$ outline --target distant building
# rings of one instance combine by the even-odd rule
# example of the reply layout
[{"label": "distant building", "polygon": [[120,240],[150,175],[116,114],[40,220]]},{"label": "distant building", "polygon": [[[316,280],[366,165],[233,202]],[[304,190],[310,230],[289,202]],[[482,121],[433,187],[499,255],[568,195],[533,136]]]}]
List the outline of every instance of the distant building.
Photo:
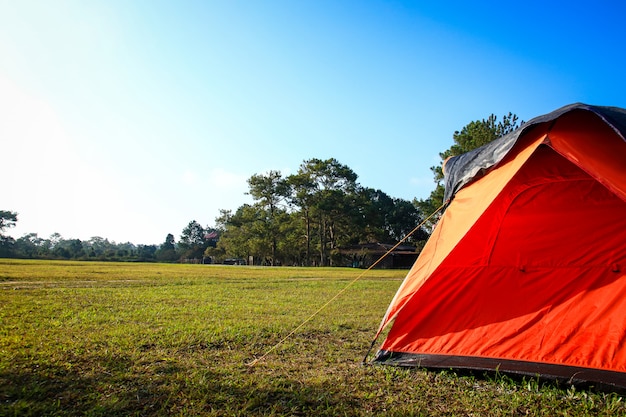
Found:
[{"label": "distant building", "polygon": [[235,258],[228,258],[223,261],[223,264],[228,265],[247,265],[247,263],[245,259]]},{"label": "distant building", "polygon": [[[380,243],[366,243],[364,244],[352,245],[341,248],[339,251],[343,265],[358,268],[368,268],[389,251],[395,245]],[[400,245],[382,259],[375,267],[382,269],[410,269],[413,264],[416,260],[419,254],[414,246],[406,245]]]}]

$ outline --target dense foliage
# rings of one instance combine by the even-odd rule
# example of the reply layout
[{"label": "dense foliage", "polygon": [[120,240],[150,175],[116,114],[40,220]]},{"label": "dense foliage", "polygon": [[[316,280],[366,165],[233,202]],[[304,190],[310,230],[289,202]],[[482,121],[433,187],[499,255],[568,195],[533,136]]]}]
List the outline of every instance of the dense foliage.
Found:
[{"label": "dense foliage", "polygon": [[14,227],[17,221],[17,213],[9,211],[0,210],[0,257],[6,257],[11,255],[13,246],[15,242],[13,238],[2,233],[6,228]]},{"label": "dense foliage", "polygon": [[89,260],[128,261],[153,261],[157,259],[156,255],[158,251],[157,245],[136,245],[129,242],[123,243],[116,243],[104,238],[96,236],[84,241],[77,239],[64,239],[60,234],[56,233],[47,238],[41,238],[35,233],[30,233],[16,239],[11,251],[12,257],[35,259],[66,259]]},{"label": "dense foliage", "polygon": [[251,177],[248,182],[255,204],[241,206],[235,211],[223,210],[216,221],[220,236],[215,248],[208,247],[206,254],[218,260],[228,256],[267,265],[307,265],[328,266],[341,265],[344,260],[341,254],[341,248],[350,245],[375,242],[394,243],[407,237],[406,242],[418,245],[427,238],[427,234],[420,230],[411,236],[407,236],[420,222],[421,217],[417,208],[410,202],[388,196],[382,191],[358,185],[356,172],[332,158],[327,160],[313,159],[304,161],[296,174],[284,177],[277,171]]}]

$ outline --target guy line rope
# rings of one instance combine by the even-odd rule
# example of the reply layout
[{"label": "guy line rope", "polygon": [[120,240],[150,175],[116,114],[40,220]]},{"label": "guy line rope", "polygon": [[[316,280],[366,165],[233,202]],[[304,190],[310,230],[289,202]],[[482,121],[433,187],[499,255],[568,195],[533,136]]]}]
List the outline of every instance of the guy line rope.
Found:
[{"label": "guy line rope", "polygon": [[274,345],[267,350],[263,355],[246,364],[247,366],[252,367],[264,359],[292,336],[315,317],[323,310],[346,291],[360,279],[369,271],[382,261],[385,257],[393,251],[407,239],[447,205],[449,201],[446,201],[438,208],[419,224],[415,228],[396,244],[380,257],[370,266],[349,283],[335,295],[291,331]]}]

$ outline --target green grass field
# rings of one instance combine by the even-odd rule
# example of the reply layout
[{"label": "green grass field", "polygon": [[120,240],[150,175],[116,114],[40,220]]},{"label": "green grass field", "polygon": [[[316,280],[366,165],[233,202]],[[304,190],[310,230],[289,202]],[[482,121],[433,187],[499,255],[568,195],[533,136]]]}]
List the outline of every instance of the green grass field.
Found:
[{"label": "green grass field", "polygon": [[[378,324],[406,271],[341,269],[70,262],[0,260],[0,416],[56,415],[67,416],[251,416],[258,415],[349,416],[377,415],[386,416],[511,416],[534,415],[557,416],[626,415],[624,401],[617,394],[588,392],[542,383],[532,379],[514,381],[504,376],[465,376],[444,372],[361,365]],[[248,364],[263,355],[362,273],[363,277],[253,367]]]}]

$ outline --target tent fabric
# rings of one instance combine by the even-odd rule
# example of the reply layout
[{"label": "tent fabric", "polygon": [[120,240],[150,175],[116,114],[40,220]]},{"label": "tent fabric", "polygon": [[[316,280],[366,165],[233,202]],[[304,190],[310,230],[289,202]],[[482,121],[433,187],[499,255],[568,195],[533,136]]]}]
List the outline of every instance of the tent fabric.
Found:
[{"label": "tent fabric", "polygon": [[524,133],[539,124],[550,123],[567,113],[577,110],[585,110],[593,113],[603,120],[622,140],[626,140],[626,111],[620,108],[601,106],[593,106],[580,103],[575,103],[561,108],[547,114],[532,119],[519,128],[497,140],[464,154],[450,158],[445,164],[445,188],[444,201],[448,200],[464,185],[471,180],[482,174],[488,169],[502,160]]},{"label": "tent fabric", "polygon": [[383,319],[378,333],[391,326],[374,362],[411,366],[455,367],[471,369],[490,369],[590,381],[626,387],[626,218],[626,128],[626,110],[575,104],[534,119],[516,131],[468,155],[455,158],[446,163],[447,186],[454,187],[451,201],[422,252],[398,290]]}]

